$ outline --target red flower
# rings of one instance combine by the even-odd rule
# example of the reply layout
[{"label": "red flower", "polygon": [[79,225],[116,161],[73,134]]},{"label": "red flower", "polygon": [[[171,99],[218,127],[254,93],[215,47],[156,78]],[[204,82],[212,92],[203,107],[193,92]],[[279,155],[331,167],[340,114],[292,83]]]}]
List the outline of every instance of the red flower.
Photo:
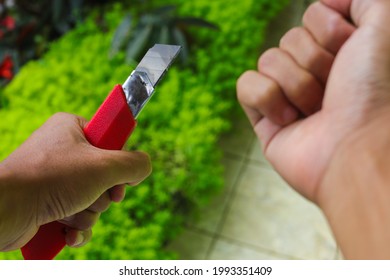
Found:
[{"label": "red flower", "polygon": [[9,16],[5,16],[4,18],[0,18],[0,39],[3,38],[3,37],[5,33],[14,29],[15,29],[16,25],[16,23],[13,17]]},{"label": "red flower", "polygon": [[10,30],[14,29],[16,24],[14,18],[10,16],[7,16],[3,18],[0,21],[0,26],[4,27],[8,30]]},{"label": "red flower", "polygon": [[10,80],[12,79],[13,75],[13,62],[10,56],[8,55],[6,55],[0,65],[0,77],[3,78]]}]

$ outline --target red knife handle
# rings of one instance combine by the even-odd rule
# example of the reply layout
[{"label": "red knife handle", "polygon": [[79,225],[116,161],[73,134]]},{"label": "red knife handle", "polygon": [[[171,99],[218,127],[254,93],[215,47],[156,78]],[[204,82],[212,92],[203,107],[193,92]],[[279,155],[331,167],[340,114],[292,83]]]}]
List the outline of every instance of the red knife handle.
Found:
[{"label": "red knife handle", "polygon": [[[122,148],[136,126],[136,122],[128,105],[121,85],[116,85],[90,121],[84,129],[84,133],[88,141],[93,145],[99,148],[113,150],[120,150]],[[53,259],[63,248],[66,244],[65,239],[65,230],[66,226],[58,222],[52,222],[45,225],[41,226],[36,235],[21,249],[23,256],[26,260],[44,260]]]}]

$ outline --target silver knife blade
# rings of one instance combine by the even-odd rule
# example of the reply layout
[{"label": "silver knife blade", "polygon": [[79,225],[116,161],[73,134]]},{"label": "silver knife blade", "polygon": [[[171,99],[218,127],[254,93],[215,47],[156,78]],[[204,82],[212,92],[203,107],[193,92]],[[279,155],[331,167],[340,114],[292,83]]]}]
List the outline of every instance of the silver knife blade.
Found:
[{"label": "silver knife blade", "polygon": [[135,71],[139,71],[147,73],[150,80],[154,88],[155,87],[172,63],[180,51],[181,47],[180,46],[172,45],[155,44],[146,54],[140,62],[135,70]]},{"label": "silver knife blade", "polygon": [[169,67],[180,52],[181,46],[171,45],[156,44],[151,48],[150,48],[138,65],[125,82],[122,87],[125,93],[126,99],[134,118],[136,118],[145,105],[149,100],[154,92],[155,87],[167,71]]}]

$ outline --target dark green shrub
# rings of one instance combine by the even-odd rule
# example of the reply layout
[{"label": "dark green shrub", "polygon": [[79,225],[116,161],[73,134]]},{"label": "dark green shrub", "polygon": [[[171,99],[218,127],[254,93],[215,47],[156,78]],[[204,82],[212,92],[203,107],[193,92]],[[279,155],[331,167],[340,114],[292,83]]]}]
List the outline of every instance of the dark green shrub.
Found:
[{"label": "dark green shrub", "polygon": [[[0,86],[6,85],[7,83],[27,61],[41,57],[45,52],[50,42],[60,37],[81,22],[85,16],[89,14],[89,11],[97,6],[104,11],[104,4],[110,1],[104,0],[97,1],[87,0],[37,0],[33,1],[29,0],[17,0],[13,1],[0,1]],[[4,61],[7,67],[3,66]]]},{"label": "dark green shrub", "polygon": [[180,17],[176,15],[176,6],[172,5],[167,5],[151,11],[142,15],[138,20],[136,26],[133,26],[134,19],[128,14],[123,18],[121,23],[116,30],[113,39],[110,54],[115,55],[118,51],[122,49],[126,51],[126,61],[130,62],[136,60],[140,60],[149,47],[155,43],[177,45],[182,47],[179,57],[182,63],[187,62],[189,49],[188,48],[189,42],[194,40],[187,30],[192,27],[208,28],[218,30],[218,26],[215,25],[198,17]]},{"label": "dark green shrub", "polygon": [[[285,2],[268,0],[218,1],[201,0],[193,1],[176,0],[183,15],[195,15],[217,23],[222,30],[216,35],[215,31],[203,30],[197,34],[200,40],[191,56],[193,69],[182,69],[172,68],[139,119],[139,124],[128,144],[131,149],[141,149],[151,154],[154,170],[152,176],[140,186],[128,189],[125,202],[112,206],[108,212],[104,213],[95,228],[93,240],[82,249],[66,249],[58,257],[64,259],[160,259],[175,258],[174,254],[164,250],[164,245],[175,236],[194,207],[207,202],[208,198],[223,186],[221,166],[219,162],[221,155],[217,145],[219,137],[229,126],[228,114],[235,103],[235,80],[241,72],[254,65],[267,22]],[[124,54],[120,54],[109,61],[108,54],[112,33],[106,34],[100,32],[91,20],[69,33],[51,47],[42,60],[27,64],[4,92],[6,103],[0,112],[1,158],[5,157],[23,141],[54,112],[63,111],[74,113],[90,118],[113,86],[124,81],[132,69],[122,63]],[[123,18],[121,6],[116,6],[106,17],[111,26],[117,26],[117,18]],[[0,258],[19,258],[19,253],[1,253]],[[159,5],[166,1],[154,0],[154,4]]]}]

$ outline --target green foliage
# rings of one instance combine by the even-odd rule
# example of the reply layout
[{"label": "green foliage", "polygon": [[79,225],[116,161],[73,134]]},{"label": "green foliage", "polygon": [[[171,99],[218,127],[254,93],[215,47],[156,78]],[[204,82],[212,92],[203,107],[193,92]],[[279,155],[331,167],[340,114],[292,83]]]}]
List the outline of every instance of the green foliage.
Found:
[{"label": "green foliage", "polygon": [[[12,60],[12,73],[18,72],[19,68],[28,61],[39,57],[45,53],[50,42],[61,36],[70,30],[78,23],[82,21],[86,14],[95,7],[99,6],[103,11],[105,3],[109,0],[101,0],[97,1],[89,0],[37,0],[33,1],[29,0],[17,0],[13,1],[0,1],[0,61],[7,57]],[[10,79],[9,75],[3,76],[6,81]]]},{"label": "green foliage", "polygon": [[[138,187],[128,189],[125,202],[113,206],[102,215],[94,230],[94,236],[90,244],[80,249],[65,249],[57,258],[64,259],[168,259],[176,257],[174,253],[165,251],[164,247],[180,230],[191,211],[199,205],[206,203],[208,199],[223,186],[222,171],[220,164],[221,153],[218,148],[218,138],[229,126],[227,116],[235,103],[235,79],[245,70],[254,66],[267,22],[287,2],[267,0],[217,1],[201,0],[193,1],[175,0],[183,16],[194,15],[219,24],[221,31],[217,34],[207,29],[198,31],[197,50],[190,54],[193,67],[188,69],[171,68],[148,105],[140,116],[138,126],[128,143],[128,148],[144,150],[150,154],[153,162],[153,175]],[[124,54],[120,53],[111,60],[107,56],[110,46],[112,33],[102,34],[92,21],[88,21],[54,44],[42,60],[27,64],[4,92],[6,102],[0,113],[0,128],[1,142],[0,159],[4,158],[21,143],[54,112],[63,111],[74,113],[90,118],[115,83],[122,82],[129,74],[132,68],[123,64]],[[121,6],[117,5],[105,18],[111,27],[117,26],[123,17]],[[0,258],[20,258],[20,253],[3,253]],[[161,0],[153,0],[152,5],[166,4]]]},{"label": "green foliage", "polygon": [[188,62],[189,42],[195,40],[190,35],[188,31],[189,27],[200,27],[218,30],[217,26],[199,17],[180,17],[175,14],[176,6],[171,5],[164,6],[142,15],[133,29],[132,24],[132,16],[126,15],[116,30],[113,39],[110,54],[115,55],[120,49],[126,49],[126,62],[139,61],[141,57],[148,49],[157,43],[162,44],[181,45],[182,49],[179,55],[183,63]]}]

